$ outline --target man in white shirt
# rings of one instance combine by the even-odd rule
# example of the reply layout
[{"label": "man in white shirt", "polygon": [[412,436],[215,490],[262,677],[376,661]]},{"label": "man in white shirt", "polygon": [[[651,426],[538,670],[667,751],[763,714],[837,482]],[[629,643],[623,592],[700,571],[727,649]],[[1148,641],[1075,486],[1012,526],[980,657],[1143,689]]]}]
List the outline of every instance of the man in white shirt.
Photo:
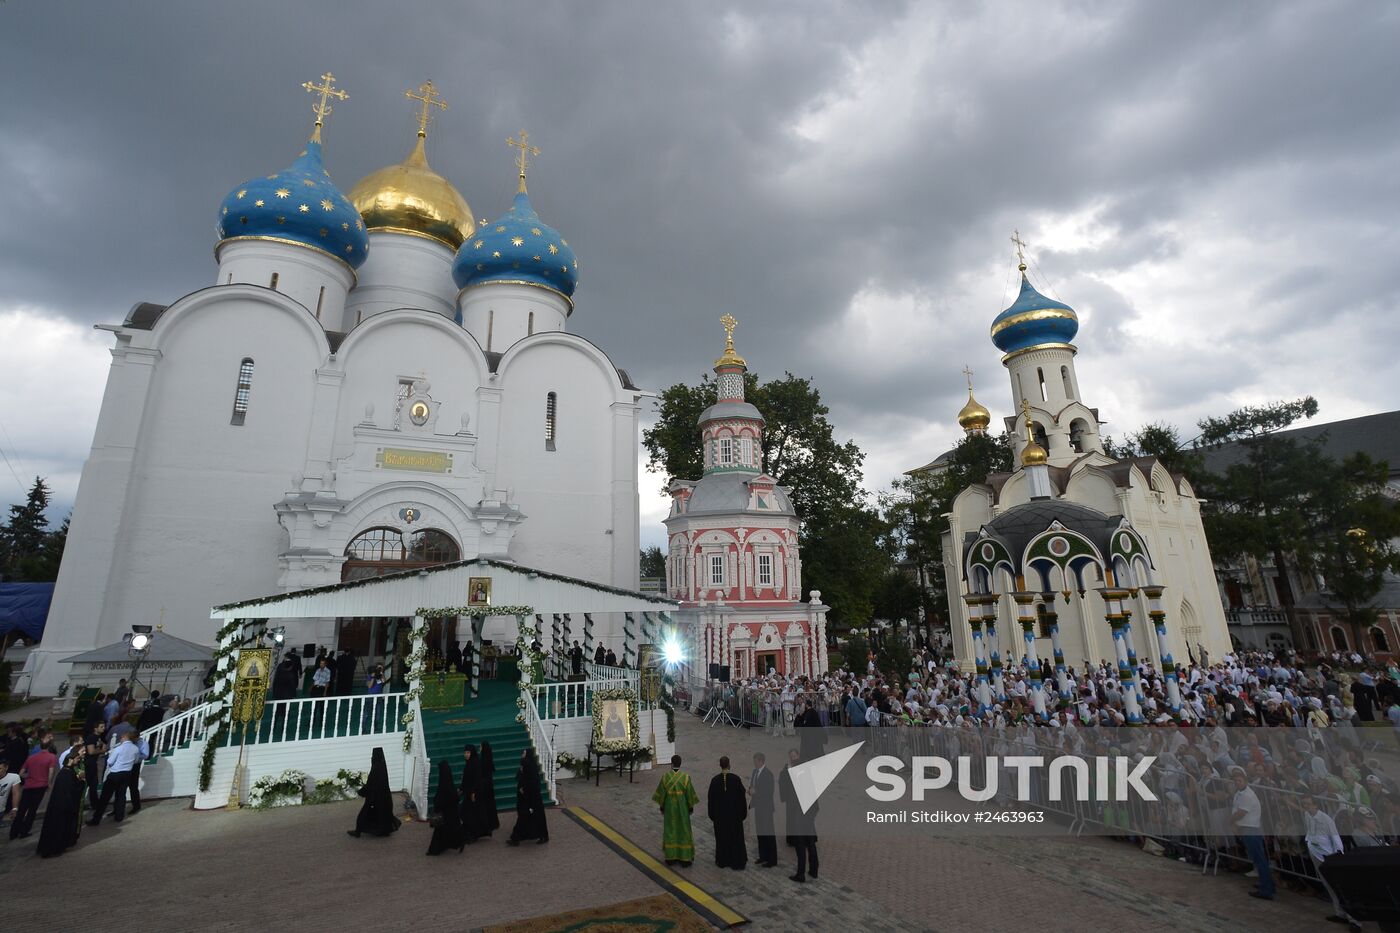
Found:
[{"label": "man in white shirt", "polygon": [[[1333,819],[1319,808],[1316,798],[1311,795],[1304,795],[1303,800],[1305,823],[1305,840],[1309,854],[1319,867],[1327,857],[1343,851],[1343,844]],[[1334,922],[1346,922],[1356,931],[1361,927],[1342,907],[1338,897],[1320,871],[1319,878],[1332,901],[1334,912],[1328,919]]]},{"label": "man in white shirt", "polygon": [[6,817],[13,817],[17,811],[20,793],[21,779],[19,774],[10,772],[7,760],[0,759],[0,826]]},{"label": "man in white shirt", "polygon": [[1232,803],[1231,821],[1234,825],[1238,836],[1253,864],[1258,876],[1258,886],[1249,892],[1250,896],[1262,899],[1273,900],[1275,887],[1269,864],[1265,840],[1261,832],[1262,808],[1259,799],[1248,783],[1246,771],[1238,766],[1231,769],[1231,774],[1236,790]]}]

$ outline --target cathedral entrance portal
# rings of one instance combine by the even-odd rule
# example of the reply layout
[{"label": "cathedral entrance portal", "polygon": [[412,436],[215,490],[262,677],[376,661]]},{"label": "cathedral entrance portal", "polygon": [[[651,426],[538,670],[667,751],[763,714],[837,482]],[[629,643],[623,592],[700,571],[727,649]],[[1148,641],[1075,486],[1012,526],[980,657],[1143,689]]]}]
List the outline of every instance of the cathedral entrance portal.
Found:
[{"label": "cathedral entrance portal", "polygon": [[777,652],[761,652],[756,655],[757,673],[762,676],[766,676],[771,670],[781,673],[782,669]]},{"label": "cathedral entrance portal", "polygon": [[[346,560],[342,567],[342,583],[434,566],[460,560],[460,547],[451,536],[442,530],[430,528],[411,532],[385,526],[368,529],[351,540],[345,551]],[[340,618],[337,625],[337,651],[352,651],[357,659],[356,685],[362,684],[371,664],[384,663],[392,683],[401,685],[405,672],[403,659],[407,656],[410,619]],[[456,639],[455,620],[448,620],[445,632],[442,620],[435,620],[428,644],[436,652]]]}]

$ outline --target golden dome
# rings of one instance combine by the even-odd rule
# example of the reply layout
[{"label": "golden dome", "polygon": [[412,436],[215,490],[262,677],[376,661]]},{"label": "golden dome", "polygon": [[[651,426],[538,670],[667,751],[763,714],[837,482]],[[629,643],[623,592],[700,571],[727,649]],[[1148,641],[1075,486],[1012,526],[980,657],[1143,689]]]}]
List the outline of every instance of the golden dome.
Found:
[{"label": "golden dome", "polygon": [[1048,455],[1045,449],[1032,439],[1023,450],[1021,458],[1022,467],[1026,467],[1045,464],[1048,460]]},{"label": "golden dome", "polygon": [[959,412],[957,418],[959,425],[966,431],[985,431],[991,423],[991,415],[988,409],[975,400],[969,388],[969,397],[967,402]]},{"label": "golden dome", "polygon": [[368,231],[387,231],[427,237],[441,242],[455,250],[476,231],[476,221],[467,202],[453,185],[429,167],[425,153],[425,136],[421,131],[412,153],[401,163],[382,168],[365,177],[350,192],[349,199],[362,216]]}]

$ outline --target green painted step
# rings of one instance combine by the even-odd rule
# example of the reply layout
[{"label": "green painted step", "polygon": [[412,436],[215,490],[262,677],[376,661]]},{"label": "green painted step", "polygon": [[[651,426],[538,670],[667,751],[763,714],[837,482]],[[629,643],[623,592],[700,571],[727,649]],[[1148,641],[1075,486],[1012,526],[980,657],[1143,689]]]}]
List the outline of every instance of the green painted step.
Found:
[{"label": "green painted step", "polygon": [[[464,707],[447,710],[424,710],[423,726],[429,763],[429,802],[434,798],[437,790],[438,761],[449,761],[454,784],[460,784],[464,763],[462,756],[463,744],[470,743],[479,747],[483,741],[490,741],[496,770],[492,778],[498,810],[513,810],[516,803],[515,775],[522,752],[531,745],[528,729],[516,721],[518,688],[512,681],[481,681],[478,697],[468,699]],[[548,792],[541,775],[541,793],[549,803]],[[448,721],[472,718],[470,723]]]}]

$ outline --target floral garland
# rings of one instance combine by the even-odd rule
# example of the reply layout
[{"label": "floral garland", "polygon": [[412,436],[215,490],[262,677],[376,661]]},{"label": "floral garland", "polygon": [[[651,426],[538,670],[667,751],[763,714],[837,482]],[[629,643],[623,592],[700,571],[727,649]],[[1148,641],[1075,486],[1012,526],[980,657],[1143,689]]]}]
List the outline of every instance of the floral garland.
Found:
[{"label": "floral garland", "polygon": [[[616,687],[594,690],[592,701],[592,745],[595,750],[612,756],[617,761],[618,753],[637,749],[639,731],[637,694],[631,687]],[[627,702],[629,739],[605,739],[602,734],[603,722],[603,702],[612,700],[623,700]]]},{"label": "floral garland", "polygon": [[426,639],[429,631],[428,616],[421,609],[417,614],[423,621],[410,631],[410,643],[413,647],[406,659],[408,670],[408,689],[405,695],[406,709],[401,721],[405,729],[402,748],[405,754],[411,753],[413,739],[412,724],[415,718],[415,705],[420,699],[424,691],[422,676],[426,666],[427,650]]},{"label": "floral garland", "polygon": [[267,775],[255,781],[249,789],[248,802],[250,807],[259,809],[286,805],[299,804],[303,801],[308,774],[296,769],[286,769],[278,776]]},{"label": "floral garland", "polygon": [[519,657],[518,668],[518,684],[520,692],[516,700],[518,711],[516,718],[517,723],[525,724],[526,720],[525,710],[527,705],[526,695],[531,695],[530,688],[532,684],[534,664],[538,656],[527,639],[527,629],[522,625],[518,630],[516,645]]},{"label": "floral garland", "polygon": [[534,615],[533,607],[504,605],[506,606],[475,606],[424,608],[417,609],[415,614],[425,619],[431,619],[449,617],[481,617],[505,615]]}]

